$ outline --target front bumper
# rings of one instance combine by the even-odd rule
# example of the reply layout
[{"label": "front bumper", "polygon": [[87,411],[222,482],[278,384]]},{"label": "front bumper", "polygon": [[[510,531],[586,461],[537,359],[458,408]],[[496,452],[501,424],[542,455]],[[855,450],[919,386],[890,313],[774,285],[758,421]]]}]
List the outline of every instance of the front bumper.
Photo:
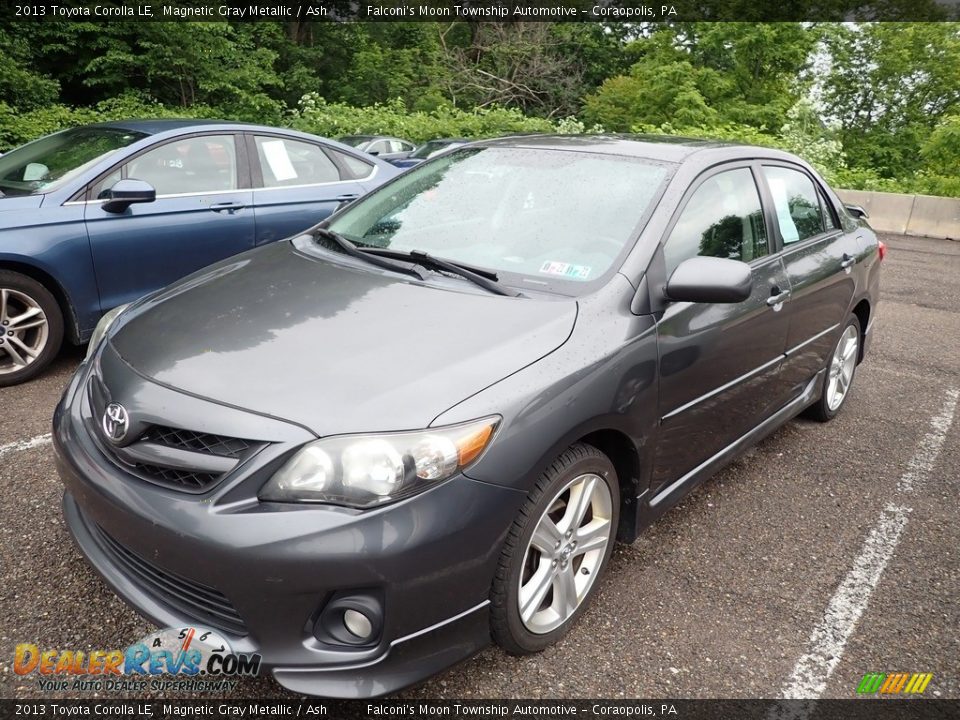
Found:
[{"label": "front bumper", "polygon": [[[406,501],[366,512],[334,507],[259,503],[256,498],[238,499],[236,488],[219,488],[207,495],[188,495],[128,476],[104,458],[83,421],[83,393],[72,386],[55,413],[53,438],[58,470],[65,486],[64,513],[69,529],[84,555],[116,593],[147,618],[162,626],[206,625],[225,631],[235,652],[258,653],[281,685],[297,692],[341,698],[370,697],[393,692],[419,681],[478,651],[489,642],[487,598],[502,542],[523,498],[522,493],[459,476]],[[384,629],[375,647],[351,648],[324,643],[313,634],[314,623],[326,602],[337,592],[369,590],[383,599]],[[220,607],[198,613],[163,590],[171,577],[178,593],[217,594],[240,621],[221,622]],[[160,579],[154,586],[131,568],[129,558]],[[256,482],[256,473],[247,471],[243,483]]]}]

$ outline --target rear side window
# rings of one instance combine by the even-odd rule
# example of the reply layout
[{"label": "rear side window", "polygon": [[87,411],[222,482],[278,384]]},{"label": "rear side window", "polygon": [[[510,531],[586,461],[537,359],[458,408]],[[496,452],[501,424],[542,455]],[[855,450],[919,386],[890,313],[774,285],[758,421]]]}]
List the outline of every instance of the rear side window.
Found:
[{"label": "rear side window", "polygon": [[373,173],[374,166],[373,165],[353,156],[328,147],[327,152],[334,156],[344,170],[343,180],[359,180],[367,178]]},{"label": "rear side window", "polygon": [[263,178],[263,186],[267,188],[328,183],[341,181],[340,175],[335,164],[318,145],[289,139],[264,136],[256,136],[255,140]]},{"label": "rear side window", "polygon": [[818,192],[822,210],[824,226],[827,231],[839,229],[839,224],[834,215],[831,205],[822,192]]},{"label": "rear side window", "polygon": [[739,168],[712,175],[698,187],[686,204],[664,247],[667,276],[682,262],[694,256],[710,256],[740,260],[746,262],[768,254],[768,240],[758,190],[750,168]]},{"label": "rear side window", "polygon": [[764,166],[763,171],[772,195],[779,228],[785,246],[821,234],[825,230],[823,214],[815,185],[809,176],[800,171],[778,166]]}]

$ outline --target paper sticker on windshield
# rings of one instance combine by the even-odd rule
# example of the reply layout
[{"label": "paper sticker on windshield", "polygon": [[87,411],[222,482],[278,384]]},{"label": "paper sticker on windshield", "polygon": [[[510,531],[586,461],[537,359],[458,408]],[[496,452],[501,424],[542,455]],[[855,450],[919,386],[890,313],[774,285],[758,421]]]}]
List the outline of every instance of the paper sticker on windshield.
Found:
[{"label": "paper sticker on windshield", "polygon": [[542,273],[563,276],[568,279],[579,280],[586,280],[591,273],[591,267],[561,262],[551,261],[547,261],[541,267],[539,271]]}]

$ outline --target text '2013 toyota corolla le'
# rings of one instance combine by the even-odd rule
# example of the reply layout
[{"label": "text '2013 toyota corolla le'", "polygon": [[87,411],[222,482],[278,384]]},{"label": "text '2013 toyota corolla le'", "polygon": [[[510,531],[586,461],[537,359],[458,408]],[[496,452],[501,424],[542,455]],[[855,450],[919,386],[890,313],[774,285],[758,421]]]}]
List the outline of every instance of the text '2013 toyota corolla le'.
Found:
[{"label": "text '2013 toyota corolla le'", "polygon": [[81,550],[117,593],[150,619],[169,626],[200,624],[228,634],[236,651],[258,652],[279,683],[295,691],[337,697],[373,696],[398,690],[470,655],[492,640],[513,654],[538,651],[562,637],[585,609],[617,540],[628,541],[726,461],[804,409],[825,421],[841,409],[871,337],[883,248],[856,208],[848,209],[806,163],[779,151],[692,141],[595,137],[522,137],[464,146],[407,172],[306,234],[226,260],[106,317],[55,414],[54,431],[67,522]]}]

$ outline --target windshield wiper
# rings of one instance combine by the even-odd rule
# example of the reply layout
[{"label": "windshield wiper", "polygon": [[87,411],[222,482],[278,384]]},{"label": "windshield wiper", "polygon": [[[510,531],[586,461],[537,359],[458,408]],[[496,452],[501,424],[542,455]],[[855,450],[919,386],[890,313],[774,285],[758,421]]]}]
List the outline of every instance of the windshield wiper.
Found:
[{"label": "windshield wiper", "polygon": [[498,282],[498,277],[496,273],[438,258],[422,251],[414,250],[407,252],[391,250],[386,248],[366,247],[356,249],[363,254],[409,260],[453,274],[458,275],[495,294],[513,297],[523,297],[522,293],[504,286]]},{"label": "windshield wiper", "polygon": [[314,231],[316,235],[320,235],[332,242],[346,254],[352,257],[359,258],[373,265],[392,271],[412,276],[422,281],[426,278],[417,270],[365,252],[352,242],[336,232],[325,228],[316,228]]}]

